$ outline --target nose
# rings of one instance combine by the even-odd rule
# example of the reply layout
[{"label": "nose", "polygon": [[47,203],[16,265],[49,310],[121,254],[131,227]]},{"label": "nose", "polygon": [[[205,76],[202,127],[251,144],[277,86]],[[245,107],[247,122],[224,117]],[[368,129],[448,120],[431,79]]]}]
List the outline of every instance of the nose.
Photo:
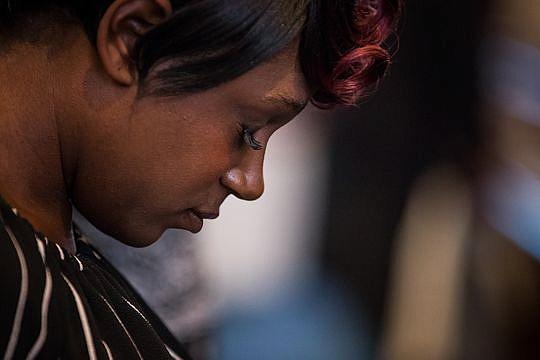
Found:
[{"label": "nose", "polygon": [[245,155],[241,162],[227,171],[225,173],[221,178],[221,182],[223,186],[227,187],[232,194],[241,199],[250,201],[255,200],[261,197],[264,191],[263,165],[264,155],[264,150],[254,151],[250,150],[249,154]]}]

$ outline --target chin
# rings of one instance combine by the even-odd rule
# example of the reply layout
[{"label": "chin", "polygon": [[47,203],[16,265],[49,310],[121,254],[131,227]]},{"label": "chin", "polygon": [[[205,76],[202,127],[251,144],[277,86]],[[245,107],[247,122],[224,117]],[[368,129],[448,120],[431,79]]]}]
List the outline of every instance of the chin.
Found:
[{"label": "chin", "polygon": [[138,248],[141,248],[149,246],[153,244],[159,240],[164,232],[164,230],[157,231],[149,231],[146,233],[141,231],[136,234],[131,234],[125,238],[122,242],[127,245]]},{"label": "chin", "polygon": [[162,235],[166,229],[162,224],[152,223],[132,217],[114,217],[109,216],[103,217],[101,212],[94,213],[92,212],[83,213],[80,209],[76,208],[76,217],[103,233],[126,245],[138,248],[146,247],[155,243]]},{"label": "chin", "polygon": [[184,230],[193,234],[197,234],[201,232],[202,230],[202,226],[201,228],[195,229],[183,229],[182,227],[182,230]]},{"label": "chin", "polygon": [[130,228],[124,229],[120,228],[110,229],[113,231],[104,231],[109,235],[118,241],[126,245],[137,248],[141,248],[149,246],[153,244],[160,238],[164,231],[165,230],[160,229],[156,229],[136,227],[135,226]]}]

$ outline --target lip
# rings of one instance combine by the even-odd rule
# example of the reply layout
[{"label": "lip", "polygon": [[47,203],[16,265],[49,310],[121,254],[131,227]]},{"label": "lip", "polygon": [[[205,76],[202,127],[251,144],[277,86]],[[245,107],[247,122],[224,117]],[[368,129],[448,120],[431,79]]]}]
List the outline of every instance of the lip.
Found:
[{"label": "lip", "polygon": [[191,209],[189,210],[195,214],[195,215],[201,219],[216,219],[218,216],[219,218],[219,211],[207,211],[196,209]]},{"label": "lip", "polygon": [[196,214],[192,209],[187,209],[184,213],[182,217],[182,227],[187,230],[193,233],[197,233],[202,229],[203,223],[203,219]]},{"label": "lip", "polygon": [[203,219],[216,219],[219,215],[219,211],[208,211],[192,208],[191,208],[184,211],[181,216],[181,227],[193,233],[198,233],[203,228]]}]

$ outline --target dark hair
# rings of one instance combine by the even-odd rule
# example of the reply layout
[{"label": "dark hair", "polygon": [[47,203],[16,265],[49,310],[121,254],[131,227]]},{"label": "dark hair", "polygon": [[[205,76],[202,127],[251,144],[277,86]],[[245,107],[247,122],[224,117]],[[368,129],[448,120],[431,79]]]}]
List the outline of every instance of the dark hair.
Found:
[{"label": "dark hair", "polygon": [[[353,105],[361,97],[374,88],[383,76],[390,61],[389,51],[384,48],[384,41],[392,32],[400,11],[400,0],[170,0],[174,12],[166,21],[151,29],[139,39],[132,55],[144,92],[151,95],[170,96],[205,90],[236,78],[275,55],[294,39],[300,35],[300,63],[308,84],[314,91],[312,102],[321,108],[339,104]],[[90,39],[94,42],[99,21],[113,0],[53,0],[45,2],[38,0],[0,0],[0,24],[5,28],[30,14],[46,11],[56,11],[71,16],[82,23]]]}]

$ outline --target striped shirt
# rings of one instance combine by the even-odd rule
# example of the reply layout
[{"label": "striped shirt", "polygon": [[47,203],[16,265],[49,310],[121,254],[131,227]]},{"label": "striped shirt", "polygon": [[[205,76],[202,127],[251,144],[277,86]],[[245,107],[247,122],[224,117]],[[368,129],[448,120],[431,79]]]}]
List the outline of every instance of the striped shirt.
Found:
[{"label": "striped shirt", "polygon": [[88,243],[88,239],[75,228],[74,233],[77,250],[76,256],[71,254],[39,233],[0,197],[0,356],[4,359],[151,359],[189,359],[187,353],[163,324],[128,283],[96,249]]}]

